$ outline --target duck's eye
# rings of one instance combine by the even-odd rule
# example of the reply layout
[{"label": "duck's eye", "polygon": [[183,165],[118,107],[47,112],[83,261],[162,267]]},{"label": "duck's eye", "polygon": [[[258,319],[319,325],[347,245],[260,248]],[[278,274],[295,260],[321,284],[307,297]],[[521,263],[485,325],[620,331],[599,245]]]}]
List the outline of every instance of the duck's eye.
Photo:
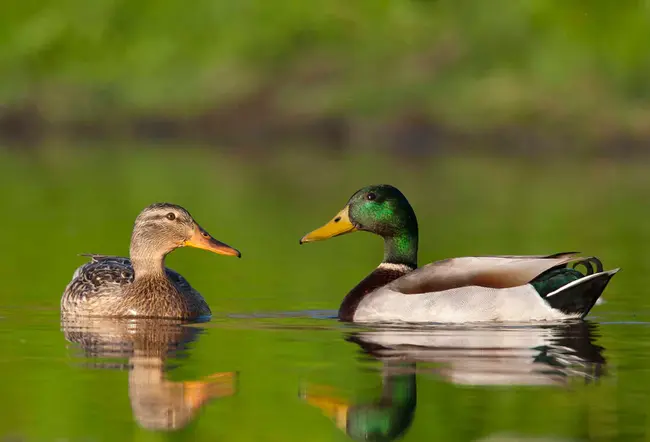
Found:
[{"label": "duck's eye", "polygon": [[171,212],[167,214],[166,217],[168,220],[172,221],[176,219],[176,215],[173,213]]},{"label": "duck's eye", "polygon": [[367,194],[366,198],[371,201],[376,199],[376,194],[372,192],[371,192]]}]

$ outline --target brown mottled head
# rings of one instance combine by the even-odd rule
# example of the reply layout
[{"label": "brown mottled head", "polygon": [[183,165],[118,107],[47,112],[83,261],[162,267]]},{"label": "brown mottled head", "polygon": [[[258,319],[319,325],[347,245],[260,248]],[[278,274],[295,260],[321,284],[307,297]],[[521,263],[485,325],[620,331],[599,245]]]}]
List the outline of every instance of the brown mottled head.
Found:
[{"label": "brown mottled head", "polygon": [[131,241],[131,259],[153,259],[166,254],[177,248],[187,246],[203,249],[219,254],[240,257],[241,255],[239,251],[215,239],[195,221],[189,212],[180,206],[168,203],[155,203],[144,209],[135,220]]}]

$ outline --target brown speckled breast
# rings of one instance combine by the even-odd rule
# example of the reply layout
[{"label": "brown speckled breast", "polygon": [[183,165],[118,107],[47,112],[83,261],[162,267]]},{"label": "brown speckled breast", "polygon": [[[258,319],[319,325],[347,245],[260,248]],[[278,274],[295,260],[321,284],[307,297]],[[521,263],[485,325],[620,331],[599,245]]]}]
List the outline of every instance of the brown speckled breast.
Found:
[{"label": "brown speckled breast", "polygon": [[170,269],[166,269],[166,277],[152,277],[134,280],[134,275],[129,258],[113,257],[94,255],[91,262],[79,268],[66,288],[61,300],[61,310],[64,315],[99,316],[123,317],[127,316],[148,317],[162,317],[184,319],[191,319],[211,314],[209,307],[201,295],[179,274]]}]

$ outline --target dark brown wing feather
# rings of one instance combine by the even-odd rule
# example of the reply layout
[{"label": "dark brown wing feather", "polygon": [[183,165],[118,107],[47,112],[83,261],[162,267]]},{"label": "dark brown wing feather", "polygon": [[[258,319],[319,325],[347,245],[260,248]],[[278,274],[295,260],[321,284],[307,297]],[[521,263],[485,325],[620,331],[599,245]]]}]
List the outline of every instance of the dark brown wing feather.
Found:
[{"label": "dark brown wing feather", "polygon": [[[109,292],[114,296],[117,292],[111,289],[117,288],[132,283],[134,278],[134,272],[129,258],[114,256],[94,254],[83,254],[79,255],[92,258],[90,262],[80,267],[75,273],[72,284],[77,284],[79,290],[89,294],[95,294],[100,295],[104,292]],[[198,294],[184,277],[177,272],[169,268],[165,268],[167,276],[174,284],[181,293],[193,293]],[[102,290],[102,286],[110,289],[106,291]],[[69,288],[76,291],[77,288]]]}]

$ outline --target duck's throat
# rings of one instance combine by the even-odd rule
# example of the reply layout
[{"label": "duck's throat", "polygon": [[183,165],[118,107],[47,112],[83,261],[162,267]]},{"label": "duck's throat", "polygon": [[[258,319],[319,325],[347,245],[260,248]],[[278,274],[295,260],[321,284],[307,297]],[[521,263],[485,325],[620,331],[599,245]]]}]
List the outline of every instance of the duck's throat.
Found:
[{"label": "duck's throat", "polygon": [[417,268],[418,238],[417,233],[409,233],[411,232],[392,236],[384,237],[384,254],[383,263],[396,264],[401,264],[406,265],[412,268]]},{"label": "duck's throat", "polygon": [[135,279],[137,280],[143,277],[165,277],[165,273],[164,256],[162,257],[149,257],[145,258],[137,257],[131,257],[131,263],[134,271]]},{"label": "duck's throat", "polygon": [[167,253],[156,247],[149,247],[141,245],[142,244],[132,242],[130,249],[130,256],[131,264],[133,268],[136,280],[141,277],[148,276],[165,276],[165,258]]}]

